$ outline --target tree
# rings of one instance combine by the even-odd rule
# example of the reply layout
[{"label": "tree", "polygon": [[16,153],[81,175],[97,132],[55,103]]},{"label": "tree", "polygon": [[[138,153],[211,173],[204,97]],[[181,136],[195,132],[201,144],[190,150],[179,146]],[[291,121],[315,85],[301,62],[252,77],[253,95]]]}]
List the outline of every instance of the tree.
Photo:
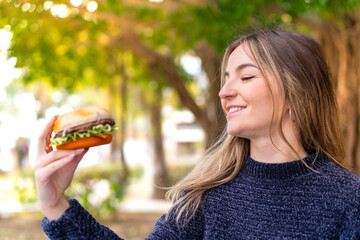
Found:
[{"label": "tree", "polygon": [[[93,84],[108,84],[111,80],[112,70],[118,66],[111,65],[103,67],[107,59],[102,47],[121,51],[126,48],[145,65],[150,75],[160,76],[176,91],[183,106],[191,110],[199,124],[205,131],[209,144],[213,141],[224,126],[224,120],[222,116],[217,95],[220,87],[219,68],[222,53],[228,42],[238,32],[242,32],[243,26],[254,25],[271,26],[282,24],[295,24],[295,28],[313,36],[324,46],[335,81],[344,124],[344,140],[346,141],[347,165],[352,168],[359,168],[359,102],[357,69],[358,55],[354,40],[358,38],[358,12],[359,0],[346,0],[341,3],[331,0],[277,0],[267,1],[263,0],[234,2],[230,0],[165,1],[159,4],[145,1],[126,0],[120,1],[98,1],[98,7],[96,11],[89,10],[90,1],[84,1],[82,5],[75,7],[65,1],[61,1],[70,13],[61,19],[50,12],[53,6],[60,7],[54,4],[46,10],[43,0],[32,4],[22,3],[0,4],[1,24],[11,24],[15,35],[20,39],[27,39],[27,42],[14,42],[13,55],[18,57],[20,66],[27,66],[29,70],[28,79],[39,79],[48,78],[55,82],[61,77],[63,84],[72,88],[75,84],[72,79],[77,79]],[[202,96],[205,101],[198,101],[188,86],[195,80],[187,75],[176,60],[183,54],[191,51],[200,57],[209,82],[207,91]],[[49,61],[55,57],[57,61]],[[354,79],[349,82],[344,79]]]},{"label": "tree", "polygon": [[337,95],[342,125],[346,156],[346,165],[352,170],[360,175],[360,93],[359,89],[360,83],[359,73],[360,65],[360,53],[358,49],[358,40],[360,37],[360,25],[359,12],[351,15],[344,15],[342,24],[339,25],[338,21],[330,20],[323,22],[314,22],[308,25],[316,31],[319,42],[323,45],[337,90]]},{"label": "tree", "polygon": [[360,83],[359,71],[360,67],[360,52],[357,46],[360,38],[360,20],[359,1],[344,1],[341,3],[334,1],[319,1],[302,2],[302,7],[303,11],[294,11],[291,7],[286,11],[294,18],[294,22],[309,28],[313,37],[322,45],[333,77],[334,84],[336,87],[338,101],[345,145],[345,155],[346,153],[345,165],[351,169],[355,173],[360,174],[360,93],[359,89]]},{"label": "tree", "polygon": [[[240,25],[267,26],[284,24],[313,37],[322,45],[333,77],[334,84],[336,88],[341,117],[346,156],[345,165],[356,173],[360,175],[360,94],[359,90],[360,82],[359,73],[360,65],[360,53],[357,45],[360,38],[360,9],[359,11],[360,1],[350,0],[341,2],[329,0],[300,0],[292,1],[284,0],[264,1],[260,0],[236,4],[232,1],[223,0],[200,8],[192,8],[193,14],[186,13],[191,17],[183,15],[176,16],[176,20],[184,21],[177,25],[181,33],[188,32],[180,26],[192,26],[191,30],[195,29],[191,39],[202,39],[199,35],[206,36],[206,41],[219,52],[225,47],[224,39],[229,39],[230,34],[227,25],[231,25],[233,30]],[[218,37],[220,32],[224,33],[224,37]],[[238,29],[241,33],[242,26]]]},{"label": "tree", "polygon": [[[205,111],[199,107],[185,86],[187,80],[181,72],[175,62],[176,53],[168,54],[162,54],[156,49],[158,45],[156,41],[152,41],[152,48],[143,43],[141,34],[136,33],[131,27],[135,24],[144,26],[140,20],[133,21],[115,14],[118,8],[104,4],[104,8],[110,7],[112,12],[92,12],[82,7],[49,4],[40,0],[36,6],[28,3],[3,6],[2,10],[8,16],[6,24],[10,22],[15,35],[12,54],[18,57],[18,66],[29,68],[24,78],[26,82],[35,81],[48,81],[55,86],[61,86],[71,91],[78,91],[82,83],[111,87],[109,92],[114,94],[112,86],[117,74],[116,69],[125,65],[118,66],[117,62],[109,59],[117,59],[113,54],[118,54],[126,48],[131,50],[136,57],[141,59],[147,66],[149,72],[154,76],[165,77],[168,81],[177,91],[184,105],[192,110],[199,122],[208,133],[212,129]],[[163,150],[160,143],[162,141],[159,134],[161,126],[159,116],[151,115],[156,128],[156,133],[154,137],[156,159],[160,161],[161,170],[159,176],[167,177]],[[52,9],[70,9],[75,13],[66,18],[60,14],[56,15]],[[151,108],[159,114],[160,110],[153,104]],[[216,119],[216,115],[212,109],[212,118]],[[166,178],[154,182],[167,182]],[[118,22],[123,23],[121,27],[116,26]],[[213,109],[212,103],[207,108]],[[142,14],[141,8],[138,15]],[[16,18],[19,14],[22,18]],[[24,42],[23,39],[30,39]]]}]

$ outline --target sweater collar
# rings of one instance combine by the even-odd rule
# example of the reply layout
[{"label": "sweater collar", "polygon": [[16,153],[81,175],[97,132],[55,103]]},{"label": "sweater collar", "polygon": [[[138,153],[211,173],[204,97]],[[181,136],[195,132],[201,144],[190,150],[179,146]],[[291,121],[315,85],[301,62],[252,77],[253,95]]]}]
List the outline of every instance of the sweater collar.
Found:
[{"label": "sweater collar", "polygon": [[[301,160],[296,160],[291,162],[283,163],[267,163],[259,162],[253,159],[249,156],[246,161],[243,174],[244,173],[251,176],[256,178],[267,179],[284,179],[298,177],[309,173],[313,171],[306,166]],[[318,170],[322,166],[330,161],[320,154],[312,153],[314,154],[309,155],[302,160],[314,170]]]}]

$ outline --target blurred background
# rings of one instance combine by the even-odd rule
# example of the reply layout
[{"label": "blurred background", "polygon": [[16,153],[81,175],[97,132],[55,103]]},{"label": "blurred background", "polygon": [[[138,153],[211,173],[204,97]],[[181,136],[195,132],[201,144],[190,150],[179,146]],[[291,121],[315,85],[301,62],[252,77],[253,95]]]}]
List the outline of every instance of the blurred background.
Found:
[{"label": "blurred background", "polygon": [[360,86],[359,82],[360,60],[360,0],[258,0],[250,1],[238,0],[74,0],[52,1],[0,0],[0,239],[46,239],[40,228],[41,214],[38,208],[34,183],[33,170],[36,152],[37,136],[51,117],[88,105],[100,105],[111,110],[114,115],[119,129],[112,144],[91,149],[83,160],[67,193],[69,198],[76,198],[103,223],[127,239],[143,239],[152,229],[155,222],[168,208],[169,204],[164,198],[165,190],[188,173],[223,129],[224,119],[219,103],[218,94],[220,83],[219,71],[222,56],[227,44],[239,34],[249,28],[270,28],[276,26],[298,31],[315,38],[324,49],[336,88],[346,149],[345,165],[356,174],[360,174]]}]

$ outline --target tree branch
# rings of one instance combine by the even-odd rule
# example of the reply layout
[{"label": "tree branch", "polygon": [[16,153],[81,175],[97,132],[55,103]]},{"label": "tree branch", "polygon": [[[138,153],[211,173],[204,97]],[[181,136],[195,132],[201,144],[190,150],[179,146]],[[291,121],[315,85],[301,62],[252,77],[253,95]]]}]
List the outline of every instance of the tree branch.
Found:
[{"label": "tree branch", "polygon": [[176,66],[172,58],[168,56],[163,55],[153,50],[146,46],[141,42],[139,38],[132,30],[128,29],[124,30],[120,37],[116,39],[117,44],[121,44],[132,50],[132,52],[146,63],[150,71],[157,72],[161,72],[166,78],[168,82],[177,92],[180,100],[185,107],[186,107],[195,115],[196,119],[200,120],[200,124],[204,126],[203,120],[204,118],[203,111],[196,103],[185,86],[182,78],[179,74]]},{"label": "tree branch", "polygon": [[141,0],[123,0],[122,4],[126,5],[127,6],[139,7],[154,8],[154,9],[159,8],[166,10],[166,12],[172,12],[177,11],[182,7],[185,5],[190,5],[198,7],[202,7],[210,4],[214,4],[216,0],[168,0],[160,2],[159,3]]}]

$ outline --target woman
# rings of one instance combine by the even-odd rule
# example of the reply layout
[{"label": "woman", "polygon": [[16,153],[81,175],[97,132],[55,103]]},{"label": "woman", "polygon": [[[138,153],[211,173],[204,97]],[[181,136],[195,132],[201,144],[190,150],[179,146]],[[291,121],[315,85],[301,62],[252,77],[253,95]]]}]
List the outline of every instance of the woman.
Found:
[{"label": "woman", "polygon": [[[227,127],[219,141],[211,148],[190,174],[177,184],[168,192],[168,196],[174,203],[169,212],[158,220],[153,231],[146,239],[360,239],[360,179],[342,167],[341,163],[344,157],[343,145],[341,141],[336,101],[327,66],[322,52],[318,44],[309,37],[293,32],[265,30],[243,36],[228,46],[224,56],[222,67],[222,88],[219,94],[227,120]],[[46,148],[55,118],[53,118],[45,128],[40,138],[38,159],[35,173],[40,207],[46,217],[42,223],[43,230],[52,239],[121,239],[109,229],[101,225],[75,200],[67,201],[63,194],[70,182],[77,165],[87,150],[53,151]]]}]

